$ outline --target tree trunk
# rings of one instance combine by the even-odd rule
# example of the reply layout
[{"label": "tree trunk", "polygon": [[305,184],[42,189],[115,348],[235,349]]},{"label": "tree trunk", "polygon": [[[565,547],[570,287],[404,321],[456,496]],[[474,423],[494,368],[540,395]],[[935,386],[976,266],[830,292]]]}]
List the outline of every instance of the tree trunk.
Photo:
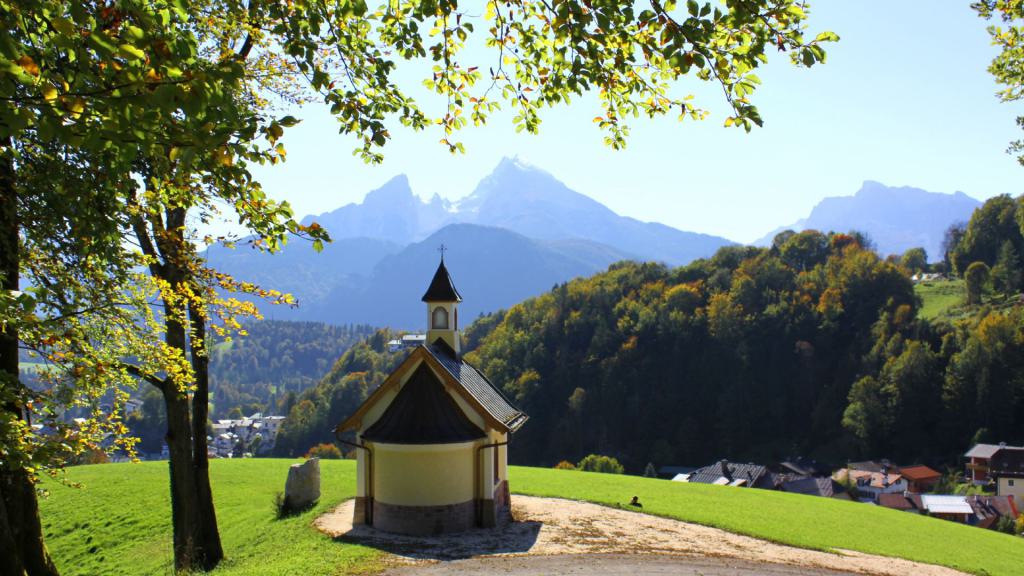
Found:
[{"label": "tree trunk", "polygon": [[223,557],[223,551],[219,535],[209,476],[209,462],[207,448],[206,423],[208,418],[209,372],[208,344],[206,340],[205,319],[194,303],[189,306],[189,317],[192,329],[192,338],[190,342],[191,359],[195,382],[195,390],[192,401],[193,456],[195,468],[195,480],[202,523],[200,527],[202,545],[204,552],[204,569],[212,569]]},{"label": "tree trunk", "polygon": [[[24,468],[0,464],[0,547],[4,552],[0,557],[0,576],[56,576],[58,573],[47,552],[43,540],[35,488]],[[13,161],[10,155],[11,141],[7,138],[0,142],[0,291],[18,290],[19,266],[19,245],[17,208]],[[18,334],[15,327],[8,325],[0,334],[0,388],[16,391],[20,387],[18,367]],[[1,408],[4,418],[21,419],[26,416],[17,402],[7,402]]]},{"label": "tree trunk", "polygon": [[[172,515],[174,560],[176,570],[190,571],[201,559],[201,553],[194,548],[200,540],[199,534],[198,499],[193,474],[192,448],[188,398],[186,394],[167,383],[163,391],[167,415],[167,431],[165,439],[169,450],[169,468]],[[168,341],[172,340],[168,333]]]},{"label": "tree trunk", "polygon": [[[163,392],[167,414],[169,460],[175,569],[179,570],[212,569],[223,557],[209,480],[205,423],[208,411],[208,361],[197,354],[199,346],[187,339],[187,323],[196,323],[198,309],[177,308],[183,304],[165,298],[164,303],[165,343],[181,352],[181,357],[190,357],[193,365],[196,389],[191,404],[187,393],[175,389],[170,380],[156,386]],[[178,292],[190,279],[191,248],[184,234],[186,212],[185,208],[168,208],[165,214],[152,213],[135,215],[131,224],[143,253],[152,259],[149,266],[151,275],[168,283],[171,290]],[[195,326],[197,337],[205,341],[205,324],[200,322]]]},{"label": "tree trunk", "polygon": [[[181,351],[182,357],[191,357],[196,386],[191,403],[187,394],[177,390],[168,382],[163,389],[168,419],[167,443],[169,450],[175,566],[176,570],[211,570],[223,557],[209,479],[205,424],[208,411],[208,362],[197,354],[203,345],[188,337],[187,324],[197,320],[197,309],[175,308],[182,304],[165,301],[165,339],[168,346]],[[176,292],[189,281],[189,245],[184,235],[185,211],[182,207],[167,210],[165,228],[153,220],[153,239],[159,247],[162,264],[150,267],[152,273],[167,282]],[[201,323],[195,328],[200,339],[205,338],[205,324]],[[143,247],[152,247],[152,242],[144,241]]]},{"label": "tree trunk", "polygon": [[35,488],[24,469],[5,470],[0,475],[0,525],[0,541],[0,547],[13,553],[3,554],[4,558],[0,562],[0,573],[4,576],[55,576],[59,574],[50,557],[44,544]]}]

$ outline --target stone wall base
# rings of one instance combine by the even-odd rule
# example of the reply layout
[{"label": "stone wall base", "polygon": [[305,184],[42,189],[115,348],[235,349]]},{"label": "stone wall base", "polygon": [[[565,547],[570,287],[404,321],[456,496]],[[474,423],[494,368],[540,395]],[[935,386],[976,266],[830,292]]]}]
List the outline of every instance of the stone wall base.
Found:
[{"label": "stone wall base", "polygon": [[507,481],[502,481],[495,488],[493,495],[493,499],[480,501],[480,525],[485,528],[489,528],[504,524],[511,520],[510,498],[508,485]]},{"label": "stone wall base", "polygon": [[353,525],[361,525],[367,523],[366,513],[367,513],[367,497],[356,497],[354,500],[354,504]]},{"label": "stone wall base", "polygon": [[473,527],[475,508],[473,500],[456,504],[436,506],[408,506],[388,504],[375,500],[372,502],[373,512],[373,524],[376,529],[390,532],[413,535],[433,535],[464,531]]}]

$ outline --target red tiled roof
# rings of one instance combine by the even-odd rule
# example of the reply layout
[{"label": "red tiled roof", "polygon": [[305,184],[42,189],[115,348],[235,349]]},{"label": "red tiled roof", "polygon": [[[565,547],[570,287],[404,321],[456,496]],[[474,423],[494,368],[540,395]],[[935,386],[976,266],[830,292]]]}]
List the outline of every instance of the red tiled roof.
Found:
[{"label": "red tiled roof", "polygon": [[927,466],[920,465],[918,466],[913,466],[900,468],[899,472],[904,477],[911,481],[917,482],[926,480],[941,479],[941,473]]},{"label": "red tiled roof", "polygon": [[903,493],[884,493],[879,495],[878,500],[878,504],[883,507],[901,510],[911,510],[916,509],[914,505]]}]

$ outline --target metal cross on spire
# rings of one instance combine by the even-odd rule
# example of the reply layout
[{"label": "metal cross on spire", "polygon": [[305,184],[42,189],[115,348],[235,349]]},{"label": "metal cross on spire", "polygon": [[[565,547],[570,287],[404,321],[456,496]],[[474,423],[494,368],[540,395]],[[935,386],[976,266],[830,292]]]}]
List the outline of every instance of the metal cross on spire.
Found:
[{"label": "metal cross on spire", "polygon": [[447,247],[442,243],[437,250],[441,255],[441,259],[443,262],[444,258],[444,253],[448,250],[450,249]]}]

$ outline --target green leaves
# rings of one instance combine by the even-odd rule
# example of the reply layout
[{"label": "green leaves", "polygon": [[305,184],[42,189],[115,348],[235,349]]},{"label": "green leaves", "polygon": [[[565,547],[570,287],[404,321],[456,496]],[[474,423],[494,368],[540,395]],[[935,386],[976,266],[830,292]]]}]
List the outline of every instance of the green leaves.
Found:
[{"label": "green leaves", "polygon": [[145,53],[133,45],[125,43],[118,46],[117,54],[129,59],[144,60],[145,58]]},{"label": "green leaves", "polygon": [[[1024,98],[1024,0],[980,0],[972,4],[972,8],[985,20],[996,18],[1005,26],[989,26],[988,31],[994,45],[1000,48],[1000,52],[992,61],[988,70],[998,84],[1004,87],[998,94],[1002,101],[1017,101]],[[1008,152],[1016,154],[1019,162],[1024,166],[1024,145],[1019,141],[1011,143]],[[1018,126],[1024,126],[1022,120],[1018,117]]]}]

